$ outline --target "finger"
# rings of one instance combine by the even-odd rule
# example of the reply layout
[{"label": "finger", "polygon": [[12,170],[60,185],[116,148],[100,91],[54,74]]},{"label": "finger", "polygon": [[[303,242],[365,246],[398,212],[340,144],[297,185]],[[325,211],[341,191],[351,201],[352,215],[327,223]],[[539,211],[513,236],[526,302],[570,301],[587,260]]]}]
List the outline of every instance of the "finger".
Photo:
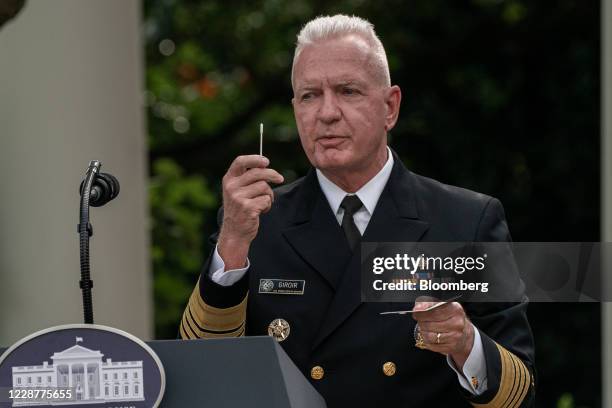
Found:
[{"label": "finger", "polygon": [[424,331],[431,332],[449,332],[463,329],[463,325],[461,324],[461,320],[454,317],[452,317],[442,322],[419,322],[419,328]]},{"label": "finger", "polygon": [[451,354],[455,352],[460,346],[461,348],[462,337],[454,333],[440,333],[440,341],[441,342],[437,343],[438,333],[422,333],[423,339],[423,346],[428,350],[444,354]]},{"label": "finger", "polygon": [[227,173],[231,176],[237,177],[241,175],[251,168],[264,168],[268,166],[270,162],[268,158],[258,155],[243,155],[237,157],[231,164],[229,168]]},{"label": "finger", "polygon": [[429,337],[426,338],[422,333],[421,335],[422,342],[418,342],[414,345],[418,348],[430,351],[444,354],[448,354],[450,352],[451,348],[448,344],[436,344],[431,342]]},{"label": "finger", "polygon": [[461,318],[460,315],[448,320],[449,321],[442,324],[438,323],[419,323],[419,332],[427,344],[433,342],[437,344],[438,338],[437,334],[441,332],[440,343],[449,344],[454,348],[463,342],[468,331],[469,320]]},{"label": "finger", "polygon": [[420,296],[416,298],[415,303],[413,310],[415,312],[423,311],[424,312],[431,308],[435,308],[434,310],[445,306],[450,302],[446,302],[438,298],[433,297],[429,296]]},{"label": "finger", "polygon": [[264,195],[269,195],[273,203],[274,199],[274,194],[272,188],[264,181],[259,181],[252,184],[242,187],[236,192],[235,197],[240,198],[247,198],[249,199]]},{"label": "finger", "polygon": [[424,321],[442,321],[446,320],[451,316],[457,314],[464,314],[463,309],[460,304],[456,302],[451,302],[438,307],[435,309],[427,311],[417,311],[412,314],[413,318],[419,322]]},{"label": "finger", "polygon": [[273,183],[278,184],[283,182],[284,180],[283,176],[274,169],[264,168],[251,168],[238,177],[236,183],[239,186],[244,186],[260,181],[264,181]]},{"label": "finger", "polygon": [[422,296],[418,296],[415,300],[415,302],[439,302],[441,299],[431,296],[427,296],[421,295]]},{"label": "finger", "polygon": [[454,315],[451,313],[442,313],[435,310],[434,311],[422,312],[416,312],[412,314],[413,319],[419,322],[419,323],[424,322],[442,322],[448,319]]},{"label": "finger", "polygon": [[270,196],[268,195],[261,195],[250,200],[253,207],[259,214],[268,212],[270,209],[272,204],[272,200]]},{"label": "finger", "polygon": [[456,337],[454,333],[442,332],[437,332],[421,331],[421,334],[425,343],[429,345],[444,345],[455,342]]},{"label": "finger", "polygon": [[433,306],[433,305],[437,303],[433,301],[416,301],[414,305],[413,310],[415,312],[421,311],[425,311],[428,308]]}]

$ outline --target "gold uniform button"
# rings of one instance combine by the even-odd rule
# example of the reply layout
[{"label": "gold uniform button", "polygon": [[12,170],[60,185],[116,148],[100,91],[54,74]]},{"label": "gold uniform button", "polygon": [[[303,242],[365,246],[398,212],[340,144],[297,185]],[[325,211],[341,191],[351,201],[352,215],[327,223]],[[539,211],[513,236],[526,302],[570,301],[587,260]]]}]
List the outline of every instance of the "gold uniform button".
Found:
[{"label": "gold uniform button", "polygon": [[311,370],[311,378],[315,380],[319,380],[323,378],[324,374],[324,369],[320,366],[314,366]]},{"label": "gold uniform button", "polygon": [[383,373],[387,376],[393,376],[396,372],[396,366],[394,362],[387,362],[383,364]]}]

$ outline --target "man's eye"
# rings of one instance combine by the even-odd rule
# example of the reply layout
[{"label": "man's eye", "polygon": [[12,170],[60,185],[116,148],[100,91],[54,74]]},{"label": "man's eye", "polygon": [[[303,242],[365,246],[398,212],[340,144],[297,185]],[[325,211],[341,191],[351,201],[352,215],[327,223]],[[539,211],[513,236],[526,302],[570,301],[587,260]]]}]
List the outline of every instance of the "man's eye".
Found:
[{"label": "man's eye", "polygon": [[301,99],[301,101],[307,101],[313,98],[313,93],[311,92],[306,93],[302,94]]},{"label": "man's eye", "polygon": [[358,94],[358,92],[356,89],[347,87],[343,87],[345,88],[342,88],[342,94],[345,95],[349,96]]}]

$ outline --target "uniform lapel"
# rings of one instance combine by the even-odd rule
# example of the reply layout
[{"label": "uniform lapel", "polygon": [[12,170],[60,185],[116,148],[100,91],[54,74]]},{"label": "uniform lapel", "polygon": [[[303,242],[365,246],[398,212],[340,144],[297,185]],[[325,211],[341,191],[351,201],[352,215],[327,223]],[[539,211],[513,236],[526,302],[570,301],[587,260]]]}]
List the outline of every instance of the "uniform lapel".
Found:
[{"label": "uniform lapel", "polygon": [[[420,240],[429,227],[428,223],[418,219],[415,189],[416,182],[413,174],[406,169],[394,152],[394,166],[388,182],[379,200],[375,210],[362,239],[369,242],[416,242]],[[313,349],[320,344],[335,330],[361,305],[360,278],[360,254],[357,250],[352,256],[335,295],[329,310],[313,345]]]},{"label": "uniform lapel", "polygon": [[304,182],[295,199],[296,205],[292,226],[283,231],[283,235],[295,251],[299,254],[301,258],[320,274],[333,290],[337,290],[351,254],[347,241],[339,224],[319,186],[315,171],[311,170],[305,178]]}]

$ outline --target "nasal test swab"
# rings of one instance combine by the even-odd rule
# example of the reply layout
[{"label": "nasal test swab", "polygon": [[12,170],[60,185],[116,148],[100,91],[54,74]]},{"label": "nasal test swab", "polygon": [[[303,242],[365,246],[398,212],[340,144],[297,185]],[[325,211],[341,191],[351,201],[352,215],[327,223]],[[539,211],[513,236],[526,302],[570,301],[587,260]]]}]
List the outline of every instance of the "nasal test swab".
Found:
[{"label": "nasal test swab", "polygon": [[260,139],[259,152],[260,156],[263,156],[263,123],[260,123],[260,128],[259,126],[260,134]]}]

